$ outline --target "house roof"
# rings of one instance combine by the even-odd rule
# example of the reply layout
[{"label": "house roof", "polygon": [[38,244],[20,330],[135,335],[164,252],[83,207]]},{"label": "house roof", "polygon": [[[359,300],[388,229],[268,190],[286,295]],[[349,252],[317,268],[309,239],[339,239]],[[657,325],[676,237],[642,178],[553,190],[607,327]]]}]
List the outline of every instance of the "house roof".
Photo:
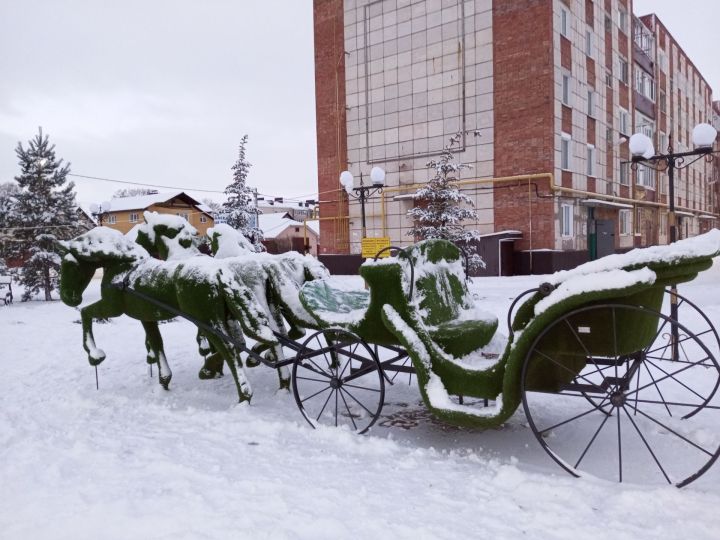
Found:
[{"label": "house roof", "polygon": [[192,197],[181,191],[167,192],[140,196],[115,198],[111,200],[111,204],[109,212],[113,212],[135,210],[144,210],[155,204],[161,204],[178,197],[195,206],[200,210],[210,215],[210,214],[205,208],[201,208],[202,204]]},{"label": "house roof", "polygon": [[[259,227],[262,231],[265,238],[268,239],[276,238],[289,227],[303,227],[303,223],[295,220],[290,217],[289,213],[283,213],[261,214],[258,217]],[[308,230],[312,233],[317,234],[309,225]]]}]

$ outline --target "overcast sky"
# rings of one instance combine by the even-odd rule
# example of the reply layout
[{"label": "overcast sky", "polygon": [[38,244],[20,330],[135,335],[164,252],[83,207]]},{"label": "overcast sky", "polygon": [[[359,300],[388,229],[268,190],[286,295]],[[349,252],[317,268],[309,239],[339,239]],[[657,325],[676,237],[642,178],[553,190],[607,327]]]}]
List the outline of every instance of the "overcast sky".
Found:
[{"label": "overcast sky", "polygon": [[[0,0],[0,182],[11,180],[19,171],[14,149],[18,141],[28,141],[41,125],[56,145],[57,154],[72,162],[73,173],[174,186],[221,190],[229,183],[240,137],[249,133],[248,158],[253,164],[248,182],[270,195],[303,195],[316,191],[316,170],[312,0]],[[717,31],[720,12],[719,0],[634,0],[637,14],[655,11],[712,84],[716,97],[720,94],[720,37]],[[87,203],[105,200],[122,185],[75,178],[79,199]],[[190,192],[200,198],[222,196]]]},{"label": "overcast sky", "polygon": [[[40,124],[56,145],[57,154],[71,162],[73,173],[183,187],[190,186],[221,190],[229,183],[241,135],[249,133],[248,158],[252,164],[249,182],[265,193],[296,195],[316,191],[313,29],[311,0],[46,0],[0,0],[0,181],[8,181],[19,172],[14,151],[18,141],[30,140]],[[80,201],[106,200],[119,185],[75,178]]]}]

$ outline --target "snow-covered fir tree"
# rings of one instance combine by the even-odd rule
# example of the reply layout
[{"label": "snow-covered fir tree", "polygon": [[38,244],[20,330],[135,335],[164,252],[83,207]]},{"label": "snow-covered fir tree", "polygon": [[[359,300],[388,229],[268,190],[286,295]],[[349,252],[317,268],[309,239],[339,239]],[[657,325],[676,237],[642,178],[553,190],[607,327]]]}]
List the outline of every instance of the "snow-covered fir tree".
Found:
[{"label": "snow-covered fir tree", "polygon": [[11,220],[15,203],[15,197],[19,191],[17,184],[9,182],[0,184],[0,261],[10,256],[10,243],[13,242],[13,230],[11,227]]},{"label": "snow-covered fir tree", "polygon": [[456,160],[453,152],[463,136],[459,133],[452,136],[438,159],[429,161],[426,166],[433,171],[434,175],[426,185],[420,188],[413,196],[416,206],[408,211],[408,216],[414,220],[414,227],[407,233],[418,239],[444,239],[450,241],[463,248],[468,254],[471,269],[485,267],[485,263],[480,256],[475,253],[476,247],[472,242],[479,239],[478,231],[465,229],[461,223],[466,220],[478,220],[472,199],[459,190],[457,183],[461,171],[472,167]]},{"label": "snow-covered fir tree", "polygon": [[251,165],[246,158],[246,148],[248,136],[244,135],[239,145],[239,156],[233,167],[233,182],[226,187],[225,192],[229,197],[223,205],[227,224],[239,231],[252,242],[257,251],[266,251],[261,241],[265,238],[258,226],[258,216],[261,212],[257,207],[255,193],[246,183],[249,170]]},{"label": "snow-covered fir tree", "polygon": [[28,142],[27,149],[19,142],[16,151],[20,167],[20,175],[15,177],[19,190],[14,196],[14,202],[8,221],[13,230],[13,242],[9,243],[8,255],[25,259],[20,275],[20,282],[25,288],[22,300],[26,301],[42,290],[45,300],[52,300],[51,292],[57,288],[58,274],[61,259],[56,249],[58,239],[71,239],[81,231],[78,224],[73,182],[67,182],[67,176],[70,171],[70,164],[56,158],[54,147],[40,129],[38,134]]}]

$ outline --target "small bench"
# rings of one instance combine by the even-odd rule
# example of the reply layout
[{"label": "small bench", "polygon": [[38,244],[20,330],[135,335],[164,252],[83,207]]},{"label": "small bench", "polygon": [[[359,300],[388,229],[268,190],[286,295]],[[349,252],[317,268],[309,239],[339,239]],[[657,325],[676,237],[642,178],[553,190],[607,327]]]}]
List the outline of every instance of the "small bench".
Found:
[{"label": "small bench", "polygon": [[0,275],[0,303],[3,305],[9,305],[13,303],[12,281],[12,277],[8,275]]}]

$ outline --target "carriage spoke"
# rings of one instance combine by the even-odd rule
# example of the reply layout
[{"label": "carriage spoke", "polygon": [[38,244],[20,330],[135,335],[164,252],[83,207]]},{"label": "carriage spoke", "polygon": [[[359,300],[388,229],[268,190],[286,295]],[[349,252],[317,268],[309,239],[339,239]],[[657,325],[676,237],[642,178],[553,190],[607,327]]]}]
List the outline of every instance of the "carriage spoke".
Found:
[{"label": "carriage spoke", "polygon": [[638,408],[638,412],[653,422],[664,428],[666,430],[672,433],[692,446],[712,457],[713,457],[713,454],[674,430],[670,428],[661,422],[652,417],[646,413],[639,409]]},{"label": "carriage spoke", "polygon": [[366,406],[359,401],[350,393],[342,387],[339,390],[345,393],[351,398],[366,411],[372,416],[374,416],[374,413],[369,410]]},{"label": "carriage spoke", "polygon": [[627,395],[638,393],[639,391],[658,383],[682,372],[694,366],[701,365],[706,360],[711,358],[710,356],[706,356],[700,360],[696,362],[690,363],[686,366],[670,374],[663,377],[658,378],[657,380],[653,379],[653,383],[649,383],[645,385],[640,387],[633,391],[626,394]]},{"label": "carriage spoke", "polygon": [[552,426],[538,431],[541,435],[563,425],[567,424],[573,421],[583,417],[596,411],[604,404],[607,399],[607,396],[599,405],[595,406],[591,409],[590,409],[567,420],[565,420]]},{"label": "carriage spoke", "polygon": [[644,357],[647,358],[659,361],[671,362],[674,364],[679,364],[696,365],[708,368],[712,368],[715,367],[711,360],[711,363],[705,363],[704,364],[705,360],[710,360],[710,357],[705,357],[702,361],[698,362],[692,362],[685,360],[671,360],[670,358],[647,355]]},{"label": "carriage spoke", "polygon": [[300,366],[319,375],[324,376],[328,378],[332,378],[332,374],[328,373],[315,363],[312,358],[307,357],[302,360],[306,360],[312,364],[317,369],[313,369],[308,365],[301,363]]},{"label": "carriage spoke", "polygon": [[354,355],[359,345],[359,342],[355,344],[355,347],[351,352],[347,362],[338,376],[338,378],[342,379],[346,369],[352,364],[352,355]]},{"label": "carriage spoke", "polygon": [[343,387],[349,387],[357,389],[375,392],[380,392],[380,390],[378,389],[366,387],[355,385],[344,383],[343,382]]},{"label": "carriage spoke", "polygon": [[303,403],[308,400],[331,388],[330,386],[326,386],[326,387],[317,392],[316,392],[310,396],[307,397],[301,400],[301,403]]},{"label": "carriage spoke", "polygon": [[697,392],[691,388],[681,381],[677,379],[671,375],[661,367],[652,362],[653,361],[647,360],[650,364],[662,372],[666,375],[670,376],[670,378],[701,399],[705,401],[705,398]]},{"label": "carriage spoke", "polygon": [[667,401],[661,401],[642,399],[636,399],[636,403],[659,404],[657,405],[664,404],[681,407],[686,407],[714,409],[720,409],[720,406],[710,405],[704,405],[701,403],[697,404],[689,403]]},{"label": "carriage spoke", "polygon": [[588,451],[607,421],[610,417],[610,415],[606,415],[603,419],[600,425],[594,434],[586,447],[573,467],[577,469]]},{"label": "carriage spoke", "polygon": [[338,396],[339,392],[335,391],[335,427],[337,427],[338,423]]},{"label": "carriage spoke", "polygon": [[336,389],[332,389],[334,390],[328,395],[328,397],[316,419],[318,422],[324,411],[332,396],[336,391]]},{"label": "carriage spoke", "polygon": [[341,397],[346,409],[348,413],[348,415],[352,423],[355,430],[357,431],[357,429],[358,429],[356,424],[352,413],[343,394],[341,393],[340,392],[340,397]]},{"label": "carriage spoke", "polygon": [[[698,337],[711,332],[713,329],[709,329],[702,332],[687,336],[678,340],[677,343],[679,344],[689,340],[693,340]],[[648,350],[646,354],[650,354],[658,351],[667,349],[669,347],[669,343],[668,343],[654,349]],[[656,334],[655,339],[659,336]],[[664,324],[668,323],[666,320]],[[655,342],[653,340],[651,343]],[[664,359],[668,360],[667,358]]]},{"label": "carriage spoke", "polygon": [[[669,415],[672,417],[672,414],[658,385],[655,379],[647,365],[644,365],[647,372],[653,382],[653,384]],[[636,397],[640,394],[636,393]]]},{"label": "carriage spoke", "polygon": [[296,375],[296,378],[299,379],[317,382],[328,384],[326,383],[329,381],[325,380],[317,379],[306,377]]},{"label": "carriage spoke", "polygon": [[659,460],[655,454],[647,441],[639,428],[623,404],[623,409],[625,413],[637,432],[643,442],[653,458],[658,467],[669,484],[673,484],[666,473]]}]

